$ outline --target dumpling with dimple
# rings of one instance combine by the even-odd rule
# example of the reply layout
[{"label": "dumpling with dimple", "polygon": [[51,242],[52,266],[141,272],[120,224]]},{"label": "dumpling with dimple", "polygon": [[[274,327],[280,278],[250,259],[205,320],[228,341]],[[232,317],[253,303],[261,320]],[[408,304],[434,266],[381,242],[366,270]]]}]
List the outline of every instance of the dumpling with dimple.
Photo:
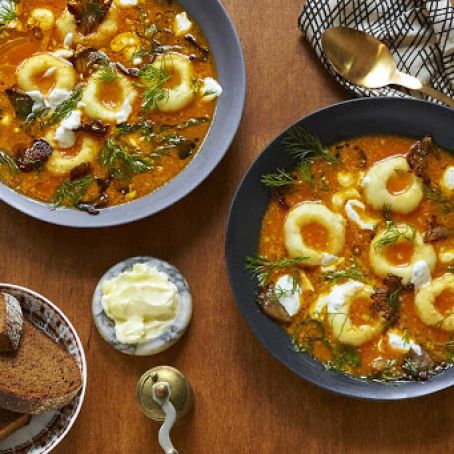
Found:
[{"label": "dumpling with dimple", "polygon": [[328,265],[337,260],[337,255],[341,253],[344,247],[345,241],[345,219],[339,214],[334,213],[323,204],[308,202],[303,202],[290,210],[286,217],[284,224],[284,234],[286,247],[291,257],[307,257],[303,264],[309,266]]},{"label": "dumpling with dimple", "polygon": [[418,291],[415,298],[415,305],[416,311],[420,319],[427,325],[437,327],[445,331],[454,332],[454,274],[446,274],[436,279],[429,285]]},{"label": "dumpling with dimple", "polygon": [[387,324],[386,320],[377,312],[372,309],[372,301],[371,296],[374,291],[373,287],[357,281],[348,281],[347,283],[333,286],[330,293],[321,295],[310,310],[312,317],[321,321],[326,321],[330,327],[333,335],[337,340],[343,344],[357,347],[371,340],[383,332]]},{"label": "dumpling with dimple", "polygon": [[417,286],[424,286],[430,278],[430,274],[434,270],[437,258],[435,251],[432,245],[424,243],[422,235],[411,226],[406,224],[390,224],[384,229],[378,232],[371,243],[369,249],[369,258],[371,266],[377,275],[384,278],[391,274],[401,277],[404,284],[412,282]]},{"label": "dumpling with dimple", "polygon": [[440,187],[445,194],[449,197],[454,197],[454,166],[449,166],[444,171],[440,181]]},{"label": "dumpling with dimple", "polygon": [[423,187],[422,180],[413,174],[405,158],[400,156],[385,159],[374,164],[367,172],[362,181],[363,190],[366,203],[373,208],[380,210],[385,206],[389,206],[389,209],[393,212],[405,214],[412,212],[417,208],[423,197]]}]

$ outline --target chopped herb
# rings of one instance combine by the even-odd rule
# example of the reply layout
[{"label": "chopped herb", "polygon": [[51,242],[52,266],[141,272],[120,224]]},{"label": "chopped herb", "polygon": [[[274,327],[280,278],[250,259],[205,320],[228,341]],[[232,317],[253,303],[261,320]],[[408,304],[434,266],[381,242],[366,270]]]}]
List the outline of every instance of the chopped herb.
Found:
[{"label": "chopped herb", "polygon": [[363,271],[358,263],[355,261],[350,267],[344,270],[336,270],[325,273],[323,275],[325,281],[330,281],[336,283],[341,280],[347,279],[351,279],[355,280],[364,281],[365,277]]},{"label": "chopped herb", "polygon": [[8,171],[12,174],[17,174],[19,170],[15,162],[12,157],[2,150],[0,150],[0,167],[4,167],[8,169]]},{"label": "chopped herb", "polygon": [[334,359],[328,361],[326,365],[327,369],[340,370],[344,370],[346,366],[353,368],[357,368],[361,366],[361,356],[360,351],[356,348],[349,346],[343,346],[337,348],[334,355]]},{"label": "chopped herb", "polygon": [[300,332],[298,338],[300,339],[298,345],[294,344],[294,349],[297,351],[303,351],[307,353],[311,356],[313,356],[314,343],[319,342],[323,344],[328,350],[332,351],[332,347],[329,340],[322,322],[318,320],[311,319],[307,319],[300,322],[299,323]]},{"label": "chopped herb", "polygon": [[318,137],[311,132],[299,126],[295,126],[289,130],[287,136],[284,140],[283,143],[286,149],[293,157],[295,159],[299,161],[299,169],[304,181],[314,187],[312,172],[311,174],[311,166],[316,160],[323,159],[331,164],[335,164],[339,162],[337,156],[330,152],[330,150],[322,144]]},{"label": "chopped herb", "polygon": [[397,225],[392,222],[387,222],[387,228],[385,232],[381,238],[375,242],[374,246],[376,251],[383,247],[397,244],[401,240],[412,242],[415,240],[416,234],[416,228],[408,224]]},{"label": "chopped herb", "polygon": [[168,96],[168,90],[164,88],[165,82],[171,78],[163,68],[158,68],[152,64],[149,64],[139,71],[139,76],[143,84],[142,87],[145,89],[142,95],[143,99],[142,107],[145,113],[149,113],[151,110],[155,109],[158,103],[164,101]]},{"label": "chopped herb", "polygon": [[113,64],[107,61],[102,66],[98,71],[96,74],[96,80],[97,80],[103,83],[112,83],[120,79],[120,77],[117,73],[116,68]]},{"label": "chopped herb", "polygon": [[261,179],[262,184],[269,187],[277,187],[291,185],[299,183],[295,178],[292,177],[289,173],[282,169],[277,169],[276,173],[267,174],[262,176]]},{"label": "chopped herb", "polygon": [[154,126],[152,122],[147,120],[141,120],[134,124],[122,123],[117,126],[117,137],[122,137],[129,134],[135,133],[139,133],[147,142],[151,142],[156,135],[154,132]]},{"label": "chopped herb", "polygon": [[202,97],[206,97],[218,94],[216,90],[207,90],[202,96]]},{"label": "chopped herb", "polygon": [[68,99],[59,104],[51,114],[49,119],[45,120],[43,123],[43,127],[51,126],[60,122],[69,116],[73,110],[75,110],[82,96],[82,87],[77,87],[71,94]]},{"label": "chopped herb", "polygon": [[387,360],[380,371],[378,371],[377,376],[373,379],[376,381],[384,381],[395,380],[395,379],[400,377],[402,375],[396,367],[397,363],[397,361],[393,359],[390,360]]},{"label": "chopped herb", "polygon": [[5,0],[0,3],[0,29],[4,27],[17,18],[16,9],[16,2],[13,0]]},{"label": "chopped herb", "polygon": [[55,209],[65,204],[66,203],[71,205],[69,206],[76,206],[83,198],[87,192],[89,187],[94,180],[93,176],[87,176],[82,178],[74,180],[63,181],[57,188],[54,194],[52,201],[52,208]]},{"label": "chopped herb", "polygon": [[299,126],[295,126],[289,130],[287,136],[283,142],[286,148],[294,158],[300,161],[323,159],[328,162],[334,164],[338,163],[339,159],[326,147],[321,142],[318,137],[311,132]]},{"label": "chopped herb", "polygon": [[151,169],[152,165],[151,161],[137,153],[131,153],[126,147],[121,145],[113,139],[108,139],[105,143],[100,152],[98,158],[99,163],[107,169],[110,178],[114,178],[122,180],[129,180],[134,175],[145,172]]},{"label": "chopped herb", "polygon": [[442,214],[448,214],[454,211],[454,202],[446,197],[443,193],[438,185],[431,187],[424,185],[424,193],[427,200],[439,203]]},{"label": "chopped herb", "polygon": [[247,256],[246,259],[245,269],[254,276],[258,277],[259,283],[262,287],[268,284],[272,273],[277,270],[281,270],[285,268],[293,267],[306,260],[308,257],[285,258],[281,258],[275,261],[273,261],[262,255],[258,255],[254,256]]},{"label": "chopped herb", "polygon": [[419,371],[419,369],[418,364],[414,361],[407,357],[408,358],[405,358],[402,365],[402,369],[408,372],[413,375],[418,375]]}]

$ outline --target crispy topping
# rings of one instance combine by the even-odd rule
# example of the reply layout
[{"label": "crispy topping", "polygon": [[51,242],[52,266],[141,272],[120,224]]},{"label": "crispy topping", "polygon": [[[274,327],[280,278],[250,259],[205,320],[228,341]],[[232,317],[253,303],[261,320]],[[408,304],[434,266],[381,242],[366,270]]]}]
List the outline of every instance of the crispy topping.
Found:
[{"label": "crispy topping", "polygon": [[402,283],[402,278],[391,274],[383,280],[384,288],[375,288],[374,292],[371,296],[373,303],[373,307],[376,311],[380,312],[383,318],[393,324],[398,319],[399,299],[400,292],[403,290],[413,290],[413,284],[408,284],[404,286]]},{"label": "crispy topping", "polygon": [[26,149],[19,149],[16,153],[16,162],[19,169],[23,172],[30,172],[34,170],[39,169],[49,158],[53,151],[52,146],[46,141],[42,139],[39,139],[34,141],[31,147]]},{"label": "crispy topping", "polygon": [[77,25],[81,28],[82,32],[86,35],[94,31],[95,28],[102,23],[107,13],[111,6],[113,0],[68,0],[68,11],[75,17]]},{"label": "crispy topping", "polygon": [[426,220],[426,231],[423,237],[425,243],[441,241],[448,239],[451,233],[450,229],[446,226],[437,222],[435,214]]},{"label": "crispy topping", "polygon": [[422,178],[426,185],[430,184],[430,178],[426,173],[427,161],[428,157],[433,154],[437,159],[440,159],[440,153],[437,147],[433,143],[431,136],[425,136],[422,140],[415,143],[410,149],[406,156],[407,161],[411,169],[413,169],[415,173],[418,177]]}]

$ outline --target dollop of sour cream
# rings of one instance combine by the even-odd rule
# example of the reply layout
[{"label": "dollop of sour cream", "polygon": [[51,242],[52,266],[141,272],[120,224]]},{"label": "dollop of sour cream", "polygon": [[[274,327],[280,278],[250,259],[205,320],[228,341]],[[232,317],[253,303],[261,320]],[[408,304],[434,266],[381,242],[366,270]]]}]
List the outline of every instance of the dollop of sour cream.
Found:
[{"label": "dollop of sour cream", "polygon": [[147,264],[134,264],[132,269],[124,272],[117,276],[105,282],[102,287],[102,304],[107,316],[114,321],[117,340],[122,343],[129,344],[141,344],[156,338],[166,331],[176,318],[181,302],[177,287],[171,282],[166,274]]},{"label": "dollop of sour cream", "polygon": [[200,89],[200,94],[203,102],[208,102],[212,101],[217,98],[222,94],[223,90],[220,84],[214,79],[210,77],[207,77],[202,80],[202,83]]},{"label": "dollop of sour cream", "polygon": [[175,16],[174,31],[176,36],[181,36],[188,32],[189,32],[192,27],[192,23],[189,19],[186,12],[181,12],[183,13],[180,13]]},{"label": "dollop of sour cream", "polygon": [[282,292],[282,296],[279,296],[278,299],[279,303],[284,307],[290,317],[294,316],[298,311],[300,307],[301,297],[301,286],[298,284],[295,285],[294,279],[289,275],[283,275],[276,281],[275,285],[275,289],[277,293]]},{"label": "dollop of sour cream", "polygon": [[55,136],[55,140],[61,148],[70,148],[75,145],[76,140],[76,136],[73,130],[78,128],[81,124],[81,112],[78,110],[76,110],[71,112],[69,116],[62,121],[56,131]]},{"label": "dollop of sour cream", "polygon": [[418,260],[418,261],[414,263],[412,271],[412,277],[410,283],[414,284],[415,290],[419,290],[419,289],[428,285],[431,283],[431,272],[429,267],[426,261],[422,260]]}]

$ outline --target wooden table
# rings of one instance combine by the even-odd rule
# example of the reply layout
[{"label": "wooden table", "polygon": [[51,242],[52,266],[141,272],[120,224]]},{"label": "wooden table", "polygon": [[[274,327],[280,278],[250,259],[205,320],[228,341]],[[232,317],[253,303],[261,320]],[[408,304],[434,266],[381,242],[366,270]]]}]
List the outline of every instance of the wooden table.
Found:
[{"label": "wooden table", "polygon": [[[0,208],[0,248],[3,258],[0,265],[1,280],[30,287],[50,298],[64,310],[78,330],[86,351],[89,371],[87,395],[79,419],[67,438],[54,452],[62,454],[110,454],[159,453],[156,425],[142,415],[135,401],[135,385],[143,372],[156,365],[167,364],[180,368],[191,381],[196,395],[195,413],[174,430],[174,440],[181,453],[362,453],[447,452],[454,449],[454,391],[450,390],[422,399],[397,403],[371,403],[343,398],[317,388],[294,375],[272,358],[254,337],[237,310],[228,282],[224,261],[224,231],[229,206],[236,187],[247,168],[268,142],[290,123],[304,115],[350,96],[330,79],[300,36],[296,23],[302,0],[263,0],[252,2],[241,0],[225,0],[225,4],[235,23],[243,44],[248,72],[248,93],[244,117],[237,138],[225,159],[204,184],[178,204],[153,218],[124,227],[89,231],[65,229],[35,221],[2,204]],[[101,339],[94,326],[91,314],[91,298],[96,282],[107,268],[124,258],[141,254],[156,256],[175,264],[187,277],[194,296],[194,319],[186,337],[170,350],[156,357],[134,358],[119,353]]]}]

